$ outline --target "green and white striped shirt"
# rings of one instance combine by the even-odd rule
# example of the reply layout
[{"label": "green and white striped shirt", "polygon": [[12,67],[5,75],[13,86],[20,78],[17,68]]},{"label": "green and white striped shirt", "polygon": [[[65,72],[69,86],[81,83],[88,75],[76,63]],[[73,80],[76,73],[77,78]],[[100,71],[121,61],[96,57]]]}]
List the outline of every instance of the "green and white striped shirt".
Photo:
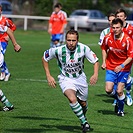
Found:
[{"label": "green and white striped shirt", "polygon": [[44,60],[48,62],[50,60],[54,58],[57,58],[58,64],[61,74],[63,74],[63,75],[71,78],[75,78],[79,76],[81,74],[82,74],[84,67],[84,62],[85,56],[89,62],[93,64],[98,61],[98,59],[93,51],[91,51],[91,49],[87,46],[81,43],[78,43],[76,49],[74,51],[70,51],[66,46],[67,45],[65,45],[58,47],[54,48],[50,48],[50,49],[45,51],[44,54]]},{"label": "green and white striped shirt", "polygon": [[110,31],[110,27],[109,27],[105,29],[101,32],[100,37],[98,44],[101,45],[102,45],[105,34],[106,36]]}]

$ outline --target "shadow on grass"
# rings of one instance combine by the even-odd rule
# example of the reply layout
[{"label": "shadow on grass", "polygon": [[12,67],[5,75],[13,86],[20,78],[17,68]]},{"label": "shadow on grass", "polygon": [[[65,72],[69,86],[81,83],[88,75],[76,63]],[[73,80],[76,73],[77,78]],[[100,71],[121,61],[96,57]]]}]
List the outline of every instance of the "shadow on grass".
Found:
[{"label": "shadow on grass", "polygon": [[[65,132],[77,133],[81,133],[82,131],[80,124],[79,126],[63,125],[58,125],[50,124],[52,125],[48,124],[40,124],[39,126],[42,128],[33,128],[35,129],[31,128],[33,129],[29,128],[30,129],[26,128],[11,129],[7,129],[4,131],[11,133],[18,132],[22,133],[20,132],[25,133],[38,133],[45,132],[43,133],[48,132],[54,132],[52,133],[57,132],[57,133],[59,132],[63,132],[67,131]],[[39,117],[23,116],[20,116],[16,117],[12,117],[18,119],[38,120],[49,120],[60,121],[64,121],[66,120],[55,118],[47,118]],[[94,130],[92,129],[91,127],[90,132]]]},{"label": "shadow on grass", "polygon": [[[46,125],[43,124],[39,125],[49,130],[52,128],[55,128],[60,130],[67,131],[74,133],[81,133],[81,129],[82,130],[80,126],[72,126],[68,125],[70,126],[64,125],[58,125],[60,126],[56,125],[57,126],[50,125]],[[93,128],[91,128],[90,131],[93,131]]]},{"label": "shadow on grass", "polygon": [[54,120],[61,121],[63,119],[55,118],[49,118],[39,117],[27,116],[17,116],[12,118],[24,119],[35,120]]},{"label": "shadow on grass", "polygon": [[98,110],[97,112],[102,114],[105,115],[116,115],[114,111],[108,110]]}]

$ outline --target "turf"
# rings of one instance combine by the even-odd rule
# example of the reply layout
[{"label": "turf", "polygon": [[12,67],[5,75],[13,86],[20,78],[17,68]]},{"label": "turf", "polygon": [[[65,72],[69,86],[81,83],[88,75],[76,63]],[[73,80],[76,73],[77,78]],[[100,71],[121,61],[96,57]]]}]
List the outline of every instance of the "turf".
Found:
[{"label": "turf", "polygon": [[[55,90],[49,87],[46,81],[46,77],[43,69],[41,59],[45,50],[49,48],[50,38],[47,32],[43,31],[24,31],[18,30],[14,33],[18,41],[18,42],[22,47],[22,51],[19,53],[14,52],[11,42],[9,44],[6,54],[5,59],[7,63],[9,69],[11,73],[11,77],[9,82],[2,82],[0,87],[9,100],[14,104],[15,108],[12,112],[6,112],[0,111],[0,133],[81,133],[81,129],[79,121],[70,108],[68,100],[64,97],[58,84]],[[96,133],[133,133],[133,106],[129,107],[125,104],[125,113],[126,113],[124,117],[119,117],[114,114],[114,108],[112,105],[113,99],[109,97],[105,94],[104,87],[104,81],[105,71],[99,69],[99,78],[98,83],[94,86],[89,86],[88,110],[87,115],[88,120],[91,126],[91,132]],[[101,63],[101,51],[97,43],[99,39],[99,33],[94,33],[80,32],[80,41],[86,44],[96,53],[99,58],[99,62]],[[55,77],[57,81],[57,76],[59,72],[58,68],[56,64],[56,60],[52,59],[50,63],[51,74]],[[93,66],[85,60],[85,71],[88,78],[88,82],[91,75],[93,71]],[[1,109],[2,108],[3,104],[0,104]]]}]

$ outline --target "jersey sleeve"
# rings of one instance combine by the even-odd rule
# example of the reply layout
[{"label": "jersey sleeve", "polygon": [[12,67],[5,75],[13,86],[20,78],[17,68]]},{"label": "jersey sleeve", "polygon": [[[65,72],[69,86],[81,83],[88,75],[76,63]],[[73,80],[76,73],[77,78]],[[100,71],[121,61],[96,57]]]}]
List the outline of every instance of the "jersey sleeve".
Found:
[{"label": "jersey sleeve", "polygon": [[101,45],[102,45],[103,40],[105,35],[103,30],[100,35],[100,38],[98,44]]},{"label": "jersey sleeve", "polygon": [[13,31],[17,30],[16,29],[16,25],[12,22],[13,21],[7,18],[6,19],[7,27],[11,29]]},{"label": "jersey sleeve", "polygon": [[95,53],[87,46],[85,46],[85,56],[89,62],[93,64],[97,62],[98,60],[98,59]]},{"label": "jersey sleeve", "polygon": [[48,62],[50,60],[54,58],[56,58],[55,51],[56,53],[56,48],[51,48],[45,51],[43,56],[44,60]]}]

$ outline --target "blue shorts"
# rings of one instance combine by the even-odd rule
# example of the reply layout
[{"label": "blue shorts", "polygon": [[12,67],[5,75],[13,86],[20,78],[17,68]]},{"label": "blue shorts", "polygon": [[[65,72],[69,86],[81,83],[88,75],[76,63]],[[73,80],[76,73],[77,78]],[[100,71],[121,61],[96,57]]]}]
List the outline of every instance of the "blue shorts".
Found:
[{"label": "blue shorts", "polygon": [[5,54],[8,43],[6,42],[1,42],[2,49],[1,50],[2,53]]},{"label": "blue shorts", "polygon": [[51,36],[51,40],[54,41],[60,41],[61,37],[62,39],[62,34],[54,34]]},{"label": "blue shorts", "polygon": [[122,82],[122,83],[126,83],[128,79],[128,77],[130,73],[131,72],[124,72],[126,71],[122,72],[124,71],[120,72],[117,73],[111,70],[106,70],[106,75],[105,79],[106,83],[108,81],[115,83]]}]

